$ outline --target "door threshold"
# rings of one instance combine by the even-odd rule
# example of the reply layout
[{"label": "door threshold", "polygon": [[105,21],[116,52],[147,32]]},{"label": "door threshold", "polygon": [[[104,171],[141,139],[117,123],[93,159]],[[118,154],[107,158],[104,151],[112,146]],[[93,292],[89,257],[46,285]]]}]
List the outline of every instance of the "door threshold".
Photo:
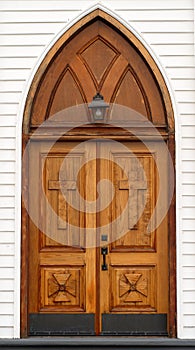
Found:
[{"label": "door threshold", "polygon": [[148,346],[151,348],[159,349],[163,347],[168,349],[171,347],[177,348],[181,350],[186,349],[190,347],[195,347],[195,340],[189,339],[180,339],[164,337],[147,337],[115,336],[112,337],[108,336],[74,336],[70,337],[33,337],[22,339],[0,339],[0,349],[5,348],[8,350],[14,348],[20,349],[37,348],[43,348],[52,350],[57,348],[74,349],[84,348],[84,349],[93,347],[93,350],[104,348],[114,348],[118,349],[127,348],[131,348],[141,349]]}]

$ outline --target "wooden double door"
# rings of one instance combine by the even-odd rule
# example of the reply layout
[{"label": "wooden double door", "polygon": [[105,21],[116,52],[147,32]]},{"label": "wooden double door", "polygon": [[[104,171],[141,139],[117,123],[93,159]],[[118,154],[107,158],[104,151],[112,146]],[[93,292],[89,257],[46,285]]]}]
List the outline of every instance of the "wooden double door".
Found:
[{"label": "wooden double door", "polygon": [[[105,140],[100,139],[83,141],[61,141],[54,144],[44,141],[31,141],[29,149],[29,186],[28,190],[29,200],[29,237],[28,274],[29,278],[28,299],[28,335],[114,335],[167,335],[169,325],[168,310],[168,226],[167,217],[158,224],[161,208],[156,206],[160,185],[164,190],[164,201],[167,202],[167,160],[163,150],[162,142],[151,142],[146,146],[143,142]],[[152,222],[153,226],[152,232],[148,227]],[[158,164],[157,159],[162,159]]]}]

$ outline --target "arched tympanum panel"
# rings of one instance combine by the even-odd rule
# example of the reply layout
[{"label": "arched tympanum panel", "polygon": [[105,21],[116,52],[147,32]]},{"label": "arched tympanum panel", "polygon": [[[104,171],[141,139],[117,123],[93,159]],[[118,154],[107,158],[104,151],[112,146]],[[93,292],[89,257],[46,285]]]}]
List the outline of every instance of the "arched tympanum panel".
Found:
[{"label": "arched tympanum panel", "polygon": [[69,35],[65,35],[56,43],[43,62],[32,84],[31,91],[26,105],[24,121],[24,130],[26,134],[31,128],[34,129],[50,116],[68,107],[90,102],[97,91],[103,94],[105,101],[109,103],[117,103],[128,107],[145,116],[157,126],[172,130],[173,126],[172,110],[170,101],[166,94],[167,89],[163,79],[153,60],[143,46],[132,34],[126,35],[124,27],[120,26],[121,31],[113,25],[113,19],[109,22],[109,15],[105,21],[105,15],[101,10],[96,10],[90,16],[88,21],[84,18],[79,28],[77,24],[71,28]]}]

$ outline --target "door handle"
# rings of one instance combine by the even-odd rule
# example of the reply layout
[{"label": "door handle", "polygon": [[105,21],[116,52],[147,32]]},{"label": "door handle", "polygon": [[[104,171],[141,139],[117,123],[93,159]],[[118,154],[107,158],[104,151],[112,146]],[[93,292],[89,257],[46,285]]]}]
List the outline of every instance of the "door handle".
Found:
[{"label": "door handle", "polygon": [[101,254],[103,255],[103,259],[102,270],[104,271],[108,270],[108,267],[106,263],[106,256],[108,253],[108,248],[106,247],[102,247],[101,250]]}]

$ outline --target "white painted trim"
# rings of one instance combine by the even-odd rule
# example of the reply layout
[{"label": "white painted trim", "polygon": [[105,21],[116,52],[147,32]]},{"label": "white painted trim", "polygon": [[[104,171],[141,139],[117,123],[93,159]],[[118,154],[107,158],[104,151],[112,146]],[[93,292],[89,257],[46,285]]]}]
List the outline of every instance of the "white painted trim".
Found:
[{"label": "white painted trim", "polygon": [[[20,266],[21,256],[20,252],[21,244],[21,182],[22,173],[21,171],[22,161],[21,157],[22,151],[22,129],[23,115],[26,101],[29,90],[34,77],[39,67],[46,55],[59,38],[73,25],[85,16],[97,9],[100,9],[110,15],[121,23],[135,35],[146,48],[156,63],[163,76],[167,86],[171,99],[174,112],[175,121],[176,155],[176,194],[177,198],[176,207],[176,216],[178,219],[181,206],[181,196],[179,182],[180,184],[179,172],[180,164],[179,155],[179,151],[181,143],[181,132],[179,124],[178,115],[175,98],[170,82],[158,58],[151,48],[139,33],[126,21],[106,6],[99,2],[94,5],[89,7],[71,21],[56,35],[44,51],[37,61],[26,84],[21,101],[19,106],[18,117],[16,128],[16,194],[17,194],[15,202],[16,207],[15,222],[16,227],[15,236],[16,240],[15,249],[15,276],[14,315],[14,338],[20,338]],[[181,335],[180,328],[180,316],[181,312],[180,295],[181,287],[180,282],[181,280],[179,264],[180,260],[180,225],[180,221],[176,219],[177,225],[177,273],[178,307],[178,334]]]},{"label": "white painted trim", "polygon": [[[22,141],[21,143],[22,134],[20,118],[17,122],[16,127],[16,161],[15,184],[15,249],[14,272],[14,338],[20,338],[20,298],[21,266],[21,194],[21,184],[22,174],[21,169],[22,161],[21,163],[22,147]],[[19,111],[18,116],[22,116]]]}]

